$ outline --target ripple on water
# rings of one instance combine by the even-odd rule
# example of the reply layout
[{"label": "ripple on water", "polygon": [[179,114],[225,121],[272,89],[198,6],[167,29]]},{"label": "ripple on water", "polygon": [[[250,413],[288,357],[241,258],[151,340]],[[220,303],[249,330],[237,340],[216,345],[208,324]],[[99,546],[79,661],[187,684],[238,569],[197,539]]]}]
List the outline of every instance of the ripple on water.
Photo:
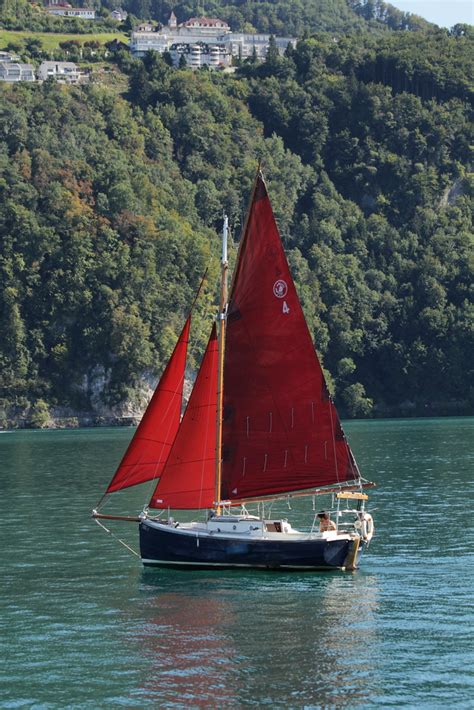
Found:
[{"label": "ripple on water", "polygon": [[[216,696],[221,707],[236,708],[246,706],[368,708],[397,707],[440,708],[448,704],[458,709],[472,707],[472,595],[474,535],[468,501],[472,485],[472,455],[465,420],[354,422],[346,426],[364,474],[379,483],[371,495],[375,509],[376,535],[357,574],[302,574],[142,571],[138,562],[88,520],[88,511],[117,464],[131,431],[25,433],[2,438],[0,458],[14,474],[2,478],[4,509],[0,518],[0,535],[9,543],[1,547],[4,612],[0,620],[3,640],[4,664],[0,690],[0,707],[56,708],[215,707]],[[290,511],[282,504],[278,513],[305,524],[313,517],[298,500]],[[130,525],[119,533],[136,549],[136,530]]]}]

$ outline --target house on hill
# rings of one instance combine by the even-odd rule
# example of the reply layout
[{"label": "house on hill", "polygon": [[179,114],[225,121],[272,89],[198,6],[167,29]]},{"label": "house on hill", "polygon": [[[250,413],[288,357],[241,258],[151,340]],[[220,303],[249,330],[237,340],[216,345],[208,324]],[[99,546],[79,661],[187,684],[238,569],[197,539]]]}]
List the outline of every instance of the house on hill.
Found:
[{"label": "house on hill", "polygon": [[63,83],[74,84],[79,82],[80,76],[77,65],[73,62],[44,61],[38,68],[38,78],[41,82],[51,78]]},{"label": "house on hill", "polygon": [[127,12],[121,8],[116,8],[118,9],[114,9],[111,13],[111,17],[115,20],[121,22],[126,20],[128,16]]},{"label": "house on hill", "polygon": [[96,12],[94,9],[82,7],[72,7],[68,2],[62,2],[54,3],[50,2],[46,9],[47,13],[53,15],[71,18],[75,17],[81,19],[94,20],[96,17]]},{"label": "house on hill", "polygon": [[0,61],[0,81],[10,82],[10,83],[23,81],[30,82],[36,81],[36,78],[34,68],[31,64],[27,64],[13,61]]},{"label": "house on hill", "polygon": [[153,33],[157,31],[157,26],[150,22],[144,22],[135,27],[135,33],[153,32]]},{"label": "house on hill", "polygon": [[5,51],[0,51],[0,62],[20,62],[20,58],[18,55]]}]

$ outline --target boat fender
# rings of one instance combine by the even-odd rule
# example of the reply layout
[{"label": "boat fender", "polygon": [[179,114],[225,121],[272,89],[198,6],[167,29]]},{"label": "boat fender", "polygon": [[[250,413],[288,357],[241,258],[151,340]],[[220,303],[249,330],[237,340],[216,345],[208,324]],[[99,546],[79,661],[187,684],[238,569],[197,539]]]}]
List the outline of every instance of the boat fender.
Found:
[{"label": "boat fender", "polygon": [[364,512],[360,517],[361,529],[361,536],[364,541],[368,543],[370,542],[373,536],[374,532],[374,524],[372,516],[368,513]]}]

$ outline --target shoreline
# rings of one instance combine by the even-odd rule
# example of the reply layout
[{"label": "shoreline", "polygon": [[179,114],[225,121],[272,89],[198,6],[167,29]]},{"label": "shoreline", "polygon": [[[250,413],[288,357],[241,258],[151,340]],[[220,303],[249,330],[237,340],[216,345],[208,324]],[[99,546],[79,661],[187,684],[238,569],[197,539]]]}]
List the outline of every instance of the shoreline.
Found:
[{"label": "shoreline", "polygon": [[[41,425],[33,425],[27,416],[6,418],[0,426],[0,432],[23,430],[58,430],[88,428],[118,428],[137,427],[143,414],[121,416],[108,414],[104,415],[93,413],[76,412],[66,416],[49,417],[48,421]],[[474,408],[467,402],[447,402],[449,403],[423,404],[414,404],[375,408],[370,417],[349,417],[345,411],[340,412],[342,421],[357,421],[395,419],[420,419],[452,417],[467,417],[474,416]]]}]

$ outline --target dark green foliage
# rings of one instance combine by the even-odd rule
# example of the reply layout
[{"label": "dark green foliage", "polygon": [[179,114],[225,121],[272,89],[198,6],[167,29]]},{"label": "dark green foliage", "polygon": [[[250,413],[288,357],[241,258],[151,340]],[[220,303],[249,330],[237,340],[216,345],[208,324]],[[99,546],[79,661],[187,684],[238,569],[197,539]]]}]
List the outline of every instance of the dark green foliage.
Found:
[{"label": "dark green foliage", "polygon": [[[106,402],[123,401],[141,373],[156,370],[169,353],[197,283],[208,262],[210,236],[199,229],[190,190],[173,164],[167,131],[153,112],[135,118],[129,104],[96,86],[82,91],[47,84],[43,86],[3,88],[0,107],[3,153],[0,157],[2,207],[0,211],[1,256],[0,261],[0,309],[1,315],[0,368],[2,395],[12,400],[21,393],[89,408],[97,381],[103,387]],[[149,140],[153,159],[144,152]],[[196,223],[192,231],[187,219]],[[198,332],[198,341],[206,335]]]},{"label": "dark green foliage", "polygon": [[33,428],[45,428],[49,426],[51,421],[49,410],[47,403],[44,400],[40,399],[35,402],[30,411],[29,426]]},{"label": "dark green foliage", "polygon": [[[473,396],[468,387],[472,357],[472,205],[474,181],[469,171],[472,136],[470,70],[473,37],[463,32],[348,36],[337,41],[323,33],[300,42],[282,58],[272,52],[264,64],[243,63],[238,76],[172,69],[164,58],[151,53],[141,62],[118,57],[122,69],[130,74],[128,96],[118,97],[103,87],[66,88],[51,84],[0,88],[0,399],[3,405],[22,401],[69,404],[85,408],[122,402],[131,396],[143,375],[156,376],[173,346],[201,274],[215,253],[205,299],[195,320],[196,358],[205,343],[216,283],[219,227],[224,209],[229,215],[233,234],[239,234],[257,161],[261,157],[278,221],[312,335],[335,388],[338,404],[352,417],[387,412],[473,411]],[[43,404],[37,404],[37,421],[45,417]]]},{"label": "dark green foliage", "polygon": [[[468,171],[472,141],[472,113],[466,99],[472,95],[472,40],[464,35],[458,40],[443,34],[374,40],[368,36],[334,41],[322,35],[300,43],[295,51],[270,73],[265,65],[243,68],[250,81],[249,103],[255,116],[263,122],[267,134],[278,133],[293,152],[298,153],[319,177],[313,193],[303,196],[292,231],[294,241],[309,266],[305,278],[315,279],[324,308],[318,314],[329,332],[314,333],[342,392],[342,401],[353,414],[367,411],[364,389],[379,408],[407,401],[464,401],[473,395],[462,385],[472,346],[472,325],[466,327],[470,314],[468,261],[472,245],[472,196]],[[400,68],[408,66],[409,52],[415,80],[404,84],[390,72],[370,75],[365,70],[369,56],[374,65],[383,65],[388,48]]]},{"label": "dark green foliage", "polygon": [[[283,36],[303,37],[307,33],[324,31],[340,34],[361,30],[368,27],[374,32],[390,30],[399,31],[426,29],[433,26],[420,17],[399,10],[391,5],[380,0],[255,0],[251,2],[236,0],[124,0],[120,3],[130,15],[122,26],[123,31],[131,31],[134,20],[153,20],[166,23],[173,9],[180,23],[192,16],[208,15],[226,20],[234,31],[263,32]],[[103,17],[92,22],[82,20],[49,16],[41,9],[26,0],[0,0],[0,26],[12,30],[28,29],[33,31],[88,32],[116,27],[117,23],[109,18],[109,11],[118,7],[118,0],[96,0],[91,5],[98,9],[98,15]],[[461,25],[457,32],[463,32]]]},{"label": "dark green foliage", "polygon": [[190,17],[204,15],[212,17],[218,17],[227,21],[234,31],[257,31],[282,35],[301,36],[306,28],[312,31],[326,30],[332,32],[343,32],[364,26],[364,20],[348,6],[347,0],[290,0],[259,0],[252,2],[243,2],[239,0],[185,0],[124,0],[123,7],[142,19],[154,19],[164,23],[168,21],[171,10],[175,12],[179,23]]}]

